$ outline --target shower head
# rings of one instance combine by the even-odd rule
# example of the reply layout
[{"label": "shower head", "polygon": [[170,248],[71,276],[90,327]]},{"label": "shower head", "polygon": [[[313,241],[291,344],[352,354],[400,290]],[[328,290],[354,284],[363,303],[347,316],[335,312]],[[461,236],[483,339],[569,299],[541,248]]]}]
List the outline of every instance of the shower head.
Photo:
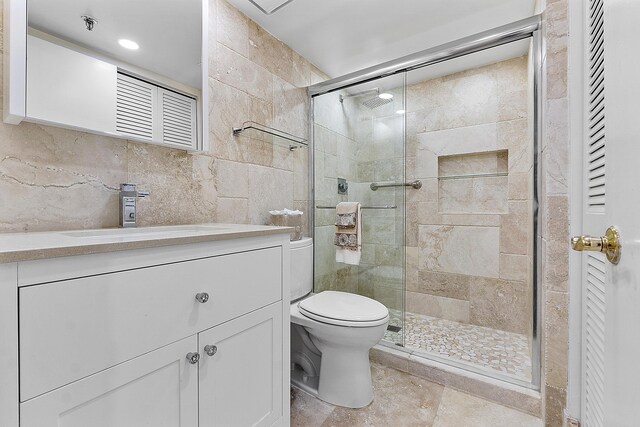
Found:
[{"label": "shower head", "polygon": [[362,104],[370,109],[374,109],[382,106],[392,102],[394,98],[381,98],[379,95],[375,97],[367,100],[363,102],[362,103]]}]

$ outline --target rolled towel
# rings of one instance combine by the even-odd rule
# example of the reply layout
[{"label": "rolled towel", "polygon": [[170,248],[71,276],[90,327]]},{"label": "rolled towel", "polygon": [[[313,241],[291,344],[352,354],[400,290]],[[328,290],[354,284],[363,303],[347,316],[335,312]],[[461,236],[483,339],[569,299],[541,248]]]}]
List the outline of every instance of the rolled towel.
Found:
[{"label": "rolled towel", "polygon": [[361,237],[362,233],[361,222],[361,207],[359,202],[340,202],[336,207],[336,224],[334,242],[336,249],[336,262],[340,262],[352,265],[359,265],[361,257]]}]

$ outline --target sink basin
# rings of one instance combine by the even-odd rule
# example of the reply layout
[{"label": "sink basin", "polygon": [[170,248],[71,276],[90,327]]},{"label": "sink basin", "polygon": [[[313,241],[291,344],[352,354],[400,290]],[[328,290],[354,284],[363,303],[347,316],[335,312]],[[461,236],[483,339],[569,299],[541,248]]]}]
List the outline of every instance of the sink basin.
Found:
[{"label": "sink basin", "polygon": [[91,230],[83,230],[64,232],[60,233],[66,236],[80,238],[90,238],[94,239],[98,238],[114,238],[125,239],[129,238],[133,239],[137,238],[162,237],[171,237],[213,232],[227,230],[231,226],[215,225],[187,225],[185,226],[153,227],[141,228],[125,228],[113,229]]}]

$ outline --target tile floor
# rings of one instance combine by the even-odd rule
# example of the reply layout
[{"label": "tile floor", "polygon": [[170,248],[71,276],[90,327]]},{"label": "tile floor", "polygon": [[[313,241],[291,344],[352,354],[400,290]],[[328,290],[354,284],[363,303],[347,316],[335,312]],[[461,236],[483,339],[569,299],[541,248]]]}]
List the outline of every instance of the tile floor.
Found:
[{"label": "tile floor", "polygon": [[296,388],[292,388],[291,415],[291,427],[410,427],[414,426],[429,427],[542,427],[542,421],[535,417],[435,383],[378,364],[372,363],[372,372],[374,391],[374,400],[369,406],[359,409],[351,409],[333,406],[318,399]]},{"label": "tile floor", "polygon": [[[450,359],[485,369],[492,370],[511,377],[529,382],[532,370],[528,337],[524,335],[468,324],[407,312],[405,316],[404,331],[395,332],[387,331],[384,338],[394,343],[401,342],[403,332],[405,348],[421,353],[432,354],[438,357]],[[391,317],[390,325],[402,327],[401,311],[395,310],[390,310]]]}]

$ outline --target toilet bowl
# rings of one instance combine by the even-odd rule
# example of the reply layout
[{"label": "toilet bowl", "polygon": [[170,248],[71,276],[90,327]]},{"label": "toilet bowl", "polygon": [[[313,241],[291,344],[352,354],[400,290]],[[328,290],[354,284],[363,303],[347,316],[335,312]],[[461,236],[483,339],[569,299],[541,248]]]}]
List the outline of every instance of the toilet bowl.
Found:
[{"label": "toilet bowl", "polygon": [[369,351],[383,336],[389,320],[389,310],[380,303],[369,298],[347,292],[326,291],[316,294],[311,293],[313,281],[312,276],[313,248],[311,238],[291,243],[292,284],[291,289],[291,380],[294,385],[329,403],[352,408],[359,408],[368,405],[373,399],[369,357]]}]

